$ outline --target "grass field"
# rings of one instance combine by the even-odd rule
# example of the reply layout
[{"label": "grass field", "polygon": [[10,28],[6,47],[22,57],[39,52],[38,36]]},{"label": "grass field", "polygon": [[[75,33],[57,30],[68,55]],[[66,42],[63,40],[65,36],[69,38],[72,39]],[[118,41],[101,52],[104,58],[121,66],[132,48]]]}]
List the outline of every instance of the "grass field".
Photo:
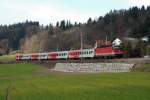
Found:
[{"label": "grass field", "polygon": [[146,72],[142,72],[122,73],[107,73],[87,74],[75,74],[55,73],[51,73],[47,75],[43,75],[39,74],[42,69],[44,68],[38,65],[28,64],[13,64],[9,65],[5,64],[7,65],[0,65],[0,100],[6,100],[7,97],[8,99],[9,100],[150,100],[150,73]]},{"label": "grass field", "polygon": [[135,72],[150,72],[150,64],[139,64],[136,66],[137,67],[132,70]]},{"label": "grass field", "polygon": [[4,61],[2,60],[7,61],[15,61],[16,59],[15,60],[16,55],[14,54],[10,54],[12,55],[6,55],[0,56],[0,60],[1,60]]}]

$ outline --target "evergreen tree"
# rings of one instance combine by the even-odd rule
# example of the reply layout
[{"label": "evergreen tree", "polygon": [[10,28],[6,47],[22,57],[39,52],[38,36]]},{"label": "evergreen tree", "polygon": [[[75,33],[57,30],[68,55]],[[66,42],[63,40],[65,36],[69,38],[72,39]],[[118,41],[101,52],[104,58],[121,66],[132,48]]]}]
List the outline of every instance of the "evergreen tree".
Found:
[{"label": "evergreen tree", "polygon": [[87,22],[88,25],[91,25],[92,23],[92,18],[90,17]]},{"label": "evergreen tree", "polygon": [[56,27],[59,27],[59,22],[57,20]]},{"label": "evergreen tree", "polygon": [[62,20],[60,23],[60,27],[62,30],[66,30],[66,24],[65,20]]},{"label": "evergreen tree", "polygon": [[52,35],[53,33],[53,26],[50,22],[48,29],[48,33]]},{"label": "evergreen tree", "polygon": [[77,22],[75,22],[73,26],[76,27],[77,26]]}]

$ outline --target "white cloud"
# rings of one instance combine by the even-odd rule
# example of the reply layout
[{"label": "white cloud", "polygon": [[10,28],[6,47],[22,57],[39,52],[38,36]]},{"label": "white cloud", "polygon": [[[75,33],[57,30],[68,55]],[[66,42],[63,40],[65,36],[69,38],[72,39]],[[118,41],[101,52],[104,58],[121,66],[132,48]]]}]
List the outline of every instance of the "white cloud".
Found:
[{"label": "white cloud", "polygon": [[147,6],[149,6],[150,4],[150,0],[128,0],[128,4],[131,6],[136,6],[141,7],[142,5]]},{"label": "white cloud", "polygon": [[38,6],[34,8],[31,10],[30,9],[31,17],[34,19],[41,20],[45,21],[43,20],[48,20],[53,22],[55,23],[57,21],[63,20],[63,19],[67,20],[71,20],[72,22],[76,21],[83,22],[88,21],[86,20],[90,17],[95,18],[97,14],[95,13],[88,13],[77,11],[69,10],[65,11],[67,10],[62,10],[50,7],[44,6]]},{"label": "white cloud", "polygon": [[[6,22],[8,23],[8,22],[12,24],[13,23],[20,22],[24,21],[28,19],[29,20],[38,21],[42,24],[49,24],[50,22],[55,23],[58,21],[65,19],[66,20],[70,20],[72,22],[76,21],[81,22],[85,22],[87,21],[89,17],[95,18],[95,17],[100,15],[100,13],[88,12],[81,11],[73,9],[67,9],[67,10],[63,8],[63,3],[62,5],[58,4],[50,3],[51,2],[41,3],[33,3],[25,4],[16,0],[15,0],[12,2],[7,3],[9,2],[6,0],[1,3],[0,6],[3,6],[1,10],[0,11],[6,11],[0,17],[0,19],[10,20]],[[101,15],[103,15],[102,13]]]}]

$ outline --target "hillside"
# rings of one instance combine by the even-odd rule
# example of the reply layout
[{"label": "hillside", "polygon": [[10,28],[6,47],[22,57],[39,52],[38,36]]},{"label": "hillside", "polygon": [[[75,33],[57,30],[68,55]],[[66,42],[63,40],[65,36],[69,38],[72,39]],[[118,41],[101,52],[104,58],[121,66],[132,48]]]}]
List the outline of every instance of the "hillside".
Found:
[{"label": "hillside", "polygon": [[80,48],[80,36],[81,32],[83,34],[83,38],[84,48],[93,47],[96,39],[104,39],[107,34],[109,40],[112,40],[117,37],[121,38],[125,37],[129,37],[140,38],[146,36],[150,36],[150,7],[149,5],[146,9],[144,6],[140,8],[134,7],[130,8],[127,10],[123,9],[119,10],[115,10],[111,11],[104,16],[100,16],[99,18],[94,20],[90,18],[89,19],[86,23],[78,23],[76,22],[73,24],[68,21],[62,20],[61,22],[57,22],[56,27],[51,24],[50,24],[46,26],[41,25],[37,22],[27,21],[23,23],[19,23],[11,25],[1,25],[0,28],[0,54],[7,54],[12,51],[16,50],[20,50],[20,51],[25,53],[38,52],[54,51],[59,50],[65,50],[76,49]]}]

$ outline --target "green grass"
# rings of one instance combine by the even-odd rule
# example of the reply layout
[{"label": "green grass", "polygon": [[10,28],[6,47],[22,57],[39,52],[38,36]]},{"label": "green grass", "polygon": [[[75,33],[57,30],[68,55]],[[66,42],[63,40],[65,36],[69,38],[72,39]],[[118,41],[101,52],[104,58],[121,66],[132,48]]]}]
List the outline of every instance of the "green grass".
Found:
[{"label": "green grass", "polygon": [[150,72],[150,64],[138,64],[137,67],[136,67],[132,70],[135,72]]},{"label": "green grass", "polygon": [[146,72],[118,73],[108,73],[86,74],[68,74],[52,73],[46,76],[42,76],[37,74],[38,71],[43,69],[43,68],[37,65],[27,64],[15,64],[13,65],[0,65],[0,100],[5,100],[7,87],[11,87],[9,89],[9,99],[12,100],[150,100],[150,73]]},{"label": "green grass", "polygon": [[0,78],[11,78],[9,79],[13,78],[24,77],[28,76],[33,75],[34,71],[38,68],[39,68],[39,66],[31,64],[23,63],[20,63],[16,64],[1,64],[0,67]]},{"label": "green grass", "polygon": [[5,61],[13,61],[17,59],[15,59],[16,55],[14,54],[10,54],[12,55],[6,55],[0,56],[0,60]]}]

